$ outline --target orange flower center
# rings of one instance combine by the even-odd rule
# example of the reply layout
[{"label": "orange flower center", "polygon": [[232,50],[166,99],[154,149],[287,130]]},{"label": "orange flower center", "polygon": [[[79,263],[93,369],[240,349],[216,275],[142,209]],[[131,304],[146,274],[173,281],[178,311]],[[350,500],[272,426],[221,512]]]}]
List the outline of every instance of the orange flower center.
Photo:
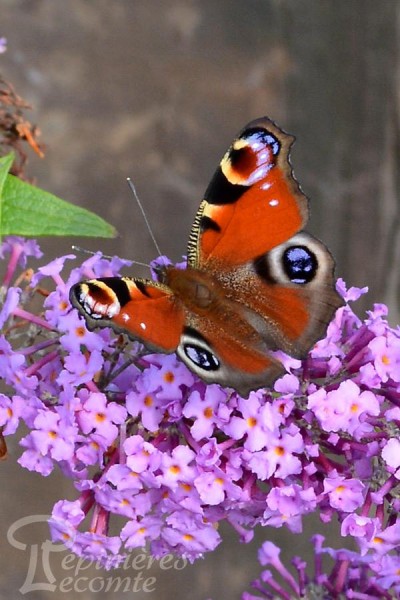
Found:
[{"label": "orange flower center", "polygon": [[147,394],[144,400],[144,405],[147,407],[151,407],[153,404],[153,400],[152,396],[148,395]]},{"label": "orange flower center", "polygon": [[203,413],[205,417],[205,418],[210,419],[213,415],[213,411],[211,407],[208,407],[204,409]]},{"label": "orange flower center", "polygon": [[167,383],[171,383],[173,382],[175,378],[174,373],[170,372],[172,371],[167,371],[164,375],[164,381]]},{"label": "orange flower center", "polygon": [[250,428],[253,428],[257,423],[257,419],[253,417],[249,417],[247,420],[247,423]]}]

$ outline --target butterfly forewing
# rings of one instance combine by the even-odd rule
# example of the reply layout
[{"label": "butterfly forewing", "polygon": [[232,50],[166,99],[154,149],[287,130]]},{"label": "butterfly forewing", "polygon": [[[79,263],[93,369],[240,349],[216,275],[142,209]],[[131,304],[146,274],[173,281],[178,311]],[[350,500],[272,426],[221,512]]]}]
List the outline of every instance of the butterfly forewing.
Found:
[{"label": "butterfly forewing", "polygon": [[302,192],[292,174],[289,158],[289,150],[294,138],[285,133],[266,117],[249,123],[239,134],[223,158],[206,192],[197,214],[189,239],[188,256],[189,264],[199,267],[212,261],[225,265],[241,265],[262,254],[291,237],[304,226],[308,217],[308,200]]},{"label": "butterfly forewing", "polygon": [[181,306],[175,303],[170,289],[166,286],[150,280],[112,277],[93,280],[81,283],[72,287],[70,293],[70,301],[84,316],[90,328],[109,326],[119,332],[125,332],[132,338],[143,342],[151,349],[168,353],[176,350],[183,330],[184,322],[184,313]]}]

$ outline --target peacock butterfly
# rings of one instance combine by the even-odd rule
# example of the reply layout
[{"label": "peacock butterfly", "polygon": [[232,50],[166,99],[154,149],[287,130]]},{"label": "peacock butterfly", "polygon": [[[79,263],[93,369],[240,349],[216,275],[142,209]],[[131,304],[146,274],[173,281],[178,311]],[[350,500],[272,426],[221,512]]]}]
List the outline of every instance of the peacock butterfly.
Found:
[{"label": "peacock butterfly", "polygon": [[334,261],[328,249],[317,239],[302,230],[308,219],[308,201],[293,175],[289,159],[289,151],[294,139],[266,117],[251,121],[238,135],[225,155],[212,179],[198,210],[189,236],[187,269],[182,270],[170,265],[158,268],[156,280],[122,277],[96,279],[75,284],[70,291],[70,300],[85,318],[89,329],[108,326],[142,342],[149,350],[165,353],[175,352],[190,369],[206,382],[215,382],[235,389],[244,397],[252,390],[271,385],[284,371],[283,365],[270,353],[279,349],[295,358],[303,358],[314,344],[323,336],[335,310],[343,303],[334,286]]}]

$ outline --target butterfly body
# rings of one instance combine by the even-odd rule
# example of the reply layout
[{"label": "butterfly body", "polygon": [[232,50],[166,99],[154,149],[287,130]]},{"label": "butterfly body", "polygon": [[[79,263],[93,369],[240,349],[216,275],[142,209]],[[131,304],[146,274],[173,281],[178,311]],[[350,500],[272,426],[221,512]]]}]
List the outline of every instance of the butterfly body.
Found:
[{"label": "butterfly body", "polygon": [[327,248],[318,240],[302,230],[308,216],[308,202],[292,175],[288,155],[293,138],[282,131],[270,119],[264,118],[252,122],[242,130],[222,160],[199,207],[189,239],[187,269],[179,269],[170,265],[157,268],[157,281],[132,278],[106,278],[83,282],[72,287],[70,294],[71,301],[85,317],[89,328],[110,326],[145,344],[149,349],[166,353],[175,352],[196,373],[207,382],[215,382],[232,387],[245,396],[253,389],[271,384],[285,370],[270,352],[280,349],[295,357],[302,358],[317,340],[322,337],[335,309],[342,303],[334,288],[334,262]]}]

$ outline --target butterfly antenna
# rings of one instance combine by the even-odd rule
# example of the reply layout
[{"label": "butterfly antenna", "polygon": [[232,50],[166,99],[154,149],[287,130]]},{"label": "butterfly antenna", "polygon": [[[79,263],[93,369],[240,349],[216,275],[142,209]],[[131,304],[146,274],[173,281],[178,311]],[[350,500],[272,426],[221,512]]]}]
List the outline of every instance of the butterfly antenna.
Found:
[{"label": "butterfly antenna", "polygon": [[72,245],[71,248],[74,251],[85,254],[93,256],[99,253],[101,253],[104,258],[109,258],[109,259],[113,258],[111,256],[103,255],[101,252],[97,251],[92,251],[88,249],[76,245]]},{"label": "butterfly antenna", "polygon": [[[93,256],[99,253],[100,253],[102,258],[108,259],[111,260],[114,258],[113,256],[104,254],[98,251],[92,251],[81,247],[76,245],[72,245],[72,250],[81,253]],[[135,264],[149,268],[151,268],[149,264],[134,260],[128,259],[131,263]]]},{"label": "butterfly antenna", "polygon": [[141,212],[146,225],[148,231],[153,242],[157,252],[160,257],[162,254],[158,244],[156,240],[145,212],[141,202],[139,198],[132,180],[128,176],[127,181],[129,186],[136,200],[138,206]]}]

